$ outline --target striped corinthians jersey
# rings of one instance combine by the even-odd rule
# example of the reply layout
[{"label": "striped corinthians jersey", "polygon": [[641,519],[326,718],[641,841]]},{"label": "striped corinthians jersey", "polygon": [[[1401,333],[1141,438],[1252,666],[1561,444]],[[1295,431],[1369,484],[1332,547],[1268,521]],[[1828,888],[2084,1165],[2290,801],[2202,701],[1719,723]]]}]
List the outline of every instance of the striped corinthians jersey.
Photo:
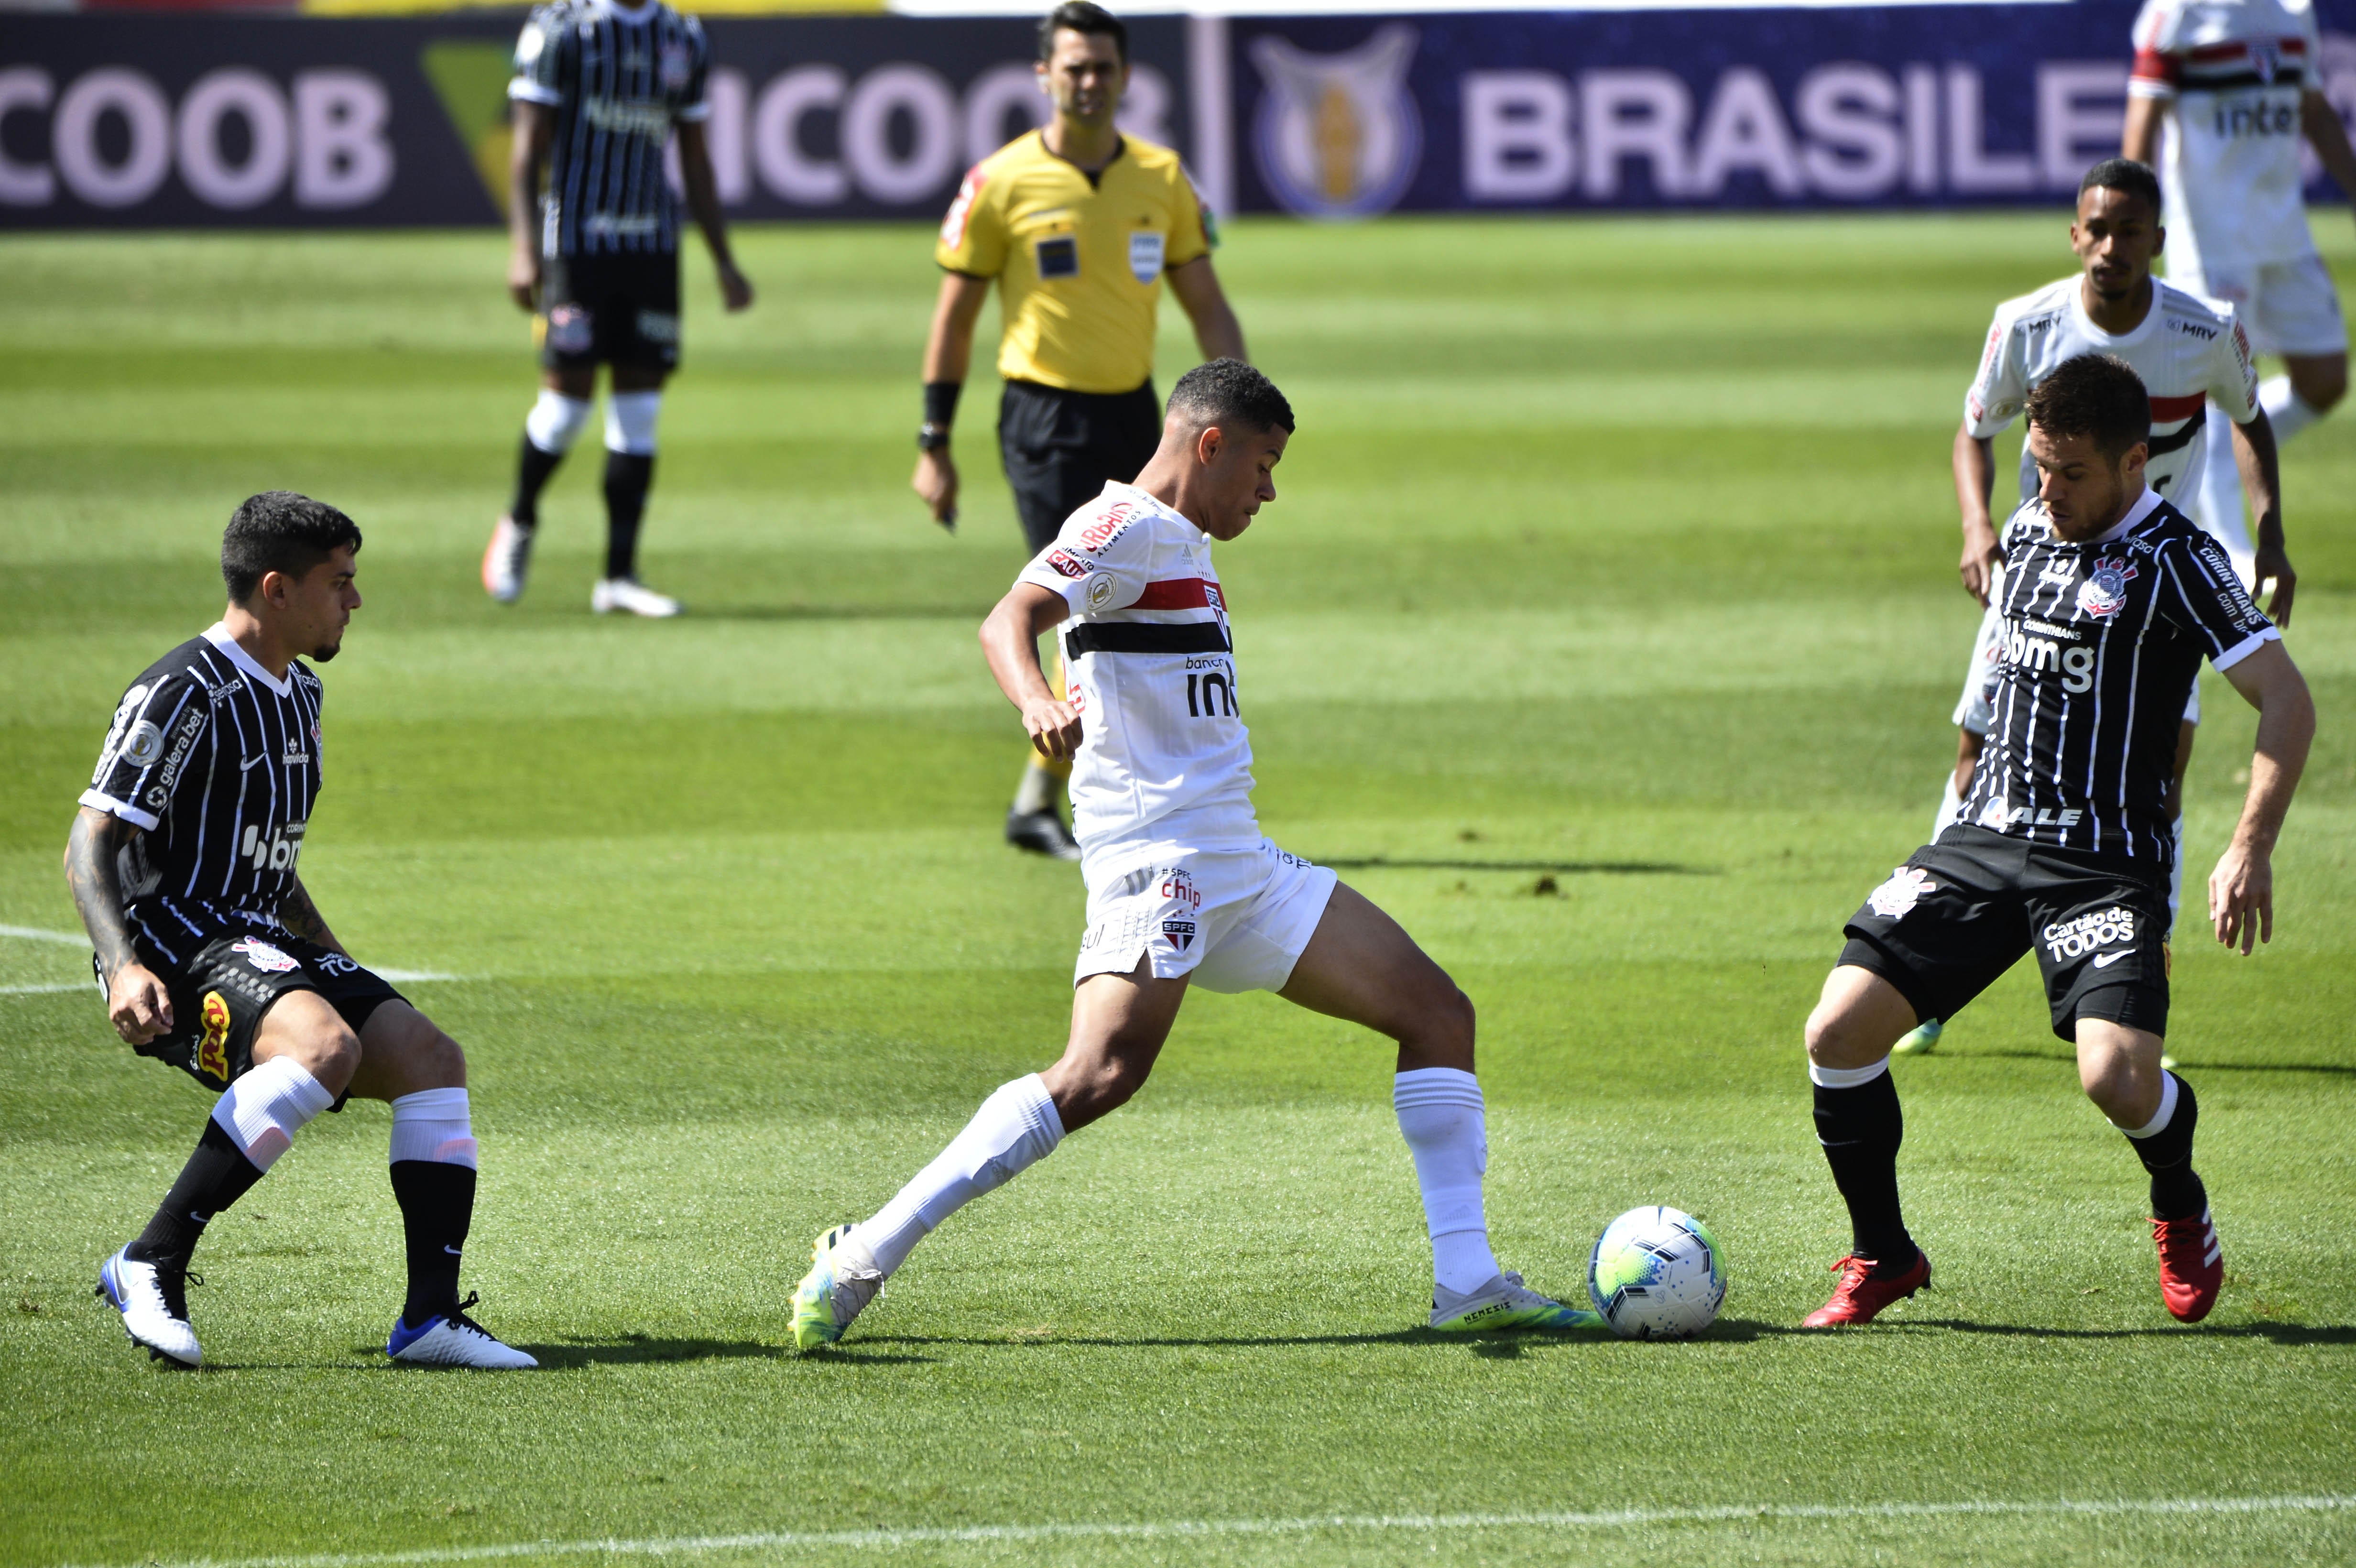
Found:
[{"label": "striped corinthians jersey", "polygon": [[2000,600],[2006,635],[1992,692],[1994,724],[1960,819],[2041,844],[2129,856],[2166,873],[2173,838],[2164,797],[2173,772],[2180,720],[2202,657],[2225,671],[2279,635],[2242,588],[2221,545],[2148,488],[2118,525],[2096,540],[2072,545],[2054,535],[2040,504],[2026,505],[2008,522],[2001,539],[2006,562]]},{"label": "striped corinthians jersey", "polygon": [[1226,607],[1211,559],[1211,536],[1143,490],[1116,482],[1067,519],[1055,542],[1033,560],[1017,580],[1060,593],[1074,613],[1062,633],[1068,676],[1067,699],[1081,710],[1083,738],[1069,783],[1076,835],[1090,862],[1127,848],[1179,842],[1193,849],[1256,848],[1262,838],[1250,802],[1252,754],[1240,712]]},{"label": "striped corinthians jersey", "polygon": [[[2114,336],[2095,325],[2084,309],[2080,277],[2073,275],[1997,306],[1977,373],[1965,398],[1965,421],[1974,437],[1991,438],[2015,421],[2029,392],[2064,360],[2090,354],[2112,354],[2127,363],[2146,385],[2152,420],[2146,482],[2165,499],[2188,501],[2197,492],[2206,443],[2201,438],[2209,401],[2235,424],[2251,421],[2257,410],[2257,377],[2247,340],[2230,305],[2195,295],[2155,277],[2151,301],[2141,323],[2126,333]],[[2020,495],[2024,503],[2035,496],[2035,465],[2023,449]]]},{"label": "striped corinthians jersey", "polygon": [[123,695],[82,804],[145,829],[121,851],[117,868],[132,925],[176,961],[198,932],[226,923],[277,929],[277,907],[293,887],[307,824],[321,783],[320,681],[300,660],[291,663],[283,681],[272,676],[218,624],[151,665]]},{"label": "striped corinthians jersey", "polygon": [[665,171],[665,151],[675,123],[707,119],[708,45],[701,22],[654,0],[632,10],[613,0],[556,0],[533,11],[518,39],[509,97],[548,106],[556,112],[543,210],[543,251],[546,255],[617,252],[675,252],[678,210]]},{"label": "striped corinthians jersey", "polygon": [[2302,98],[2307,90],[2320,90],[2319,26],[2311,0],[2147,0],[2132,27],[2135,58],[2128,91],[2136,96],[2173,101],[2176,110],[2164,132],[2159,167],[2176,265],[2193,265],[2211,275],[2221,267],[2295,261],[2316,252],[2305,213],[2300,151]]}]

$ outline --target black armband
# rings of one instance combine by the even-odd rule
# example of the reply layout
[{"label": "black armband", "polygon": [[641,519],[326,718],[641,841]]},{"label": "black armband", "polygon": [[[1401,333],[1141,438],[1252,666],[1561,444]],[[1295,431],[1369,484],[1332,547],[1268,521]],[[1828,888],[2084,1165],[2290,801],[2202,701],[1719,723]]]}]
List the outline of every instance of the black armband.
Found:
[{"label": "black armband", "polygon": [[962,388],[961,382],[953,381],[933,381],[923,384],[923,423],[947,430],[953,424]]}]

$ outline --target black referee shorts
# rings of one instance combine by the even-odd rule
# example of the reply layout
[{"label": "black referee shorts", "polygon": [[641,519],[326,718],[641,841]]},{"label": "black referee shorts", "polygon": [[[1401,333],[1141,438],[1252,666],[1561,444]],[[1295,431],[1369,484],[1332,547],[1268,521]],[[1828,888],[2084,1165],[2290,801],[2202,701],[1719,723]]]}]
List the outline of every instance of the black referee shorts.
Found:
[{"label": "black referee shorts", "polygon": [[1005,383],[999,424],[1002,460],[1029,548],[1034,555],[1053,542],[1070,515],[1099,494],[1107,481],[1132,482],[1159,444],[1163,415],[1151,381],[1124,394],[1090,394],[1016,380]]},{"label": "black referee shorts", "polygon": [[620,252],[552,256],[543,259],[540,330],[541,364],[550,369],[611,364],[675,368],[680,353],[679,260],[673,252]]},{"label": "black referee shorts", "polygon": [[1838,960],[1879,974],[1905,997],[1920,1019],[1948,1020],[2033,947],[2042,972],[2054,1034],[2072,1041],[2079,1019],[2105,1019],[2165,1037],[2169,1005],[2167,869],[2113,856],[2055,848],[1970,825],[1956,825],[1916,853],[1873,892],[1844,928],[1848,941]]},{"label": "black referee shorts", "polygon": [[344,955],[287,934],[220,927],[203,932],[184,963],[173,964],[145,943],[134,939],[140,961],[161,979],[172,1003],[174,1029],[134,1050],[183,1070],[208,1090],[220,1091],[252,1069],[253,1041],[263,1017],[283,996],[297,990],[319,993],[356,1033],[383,1002],[404,999],[391,984]]}]

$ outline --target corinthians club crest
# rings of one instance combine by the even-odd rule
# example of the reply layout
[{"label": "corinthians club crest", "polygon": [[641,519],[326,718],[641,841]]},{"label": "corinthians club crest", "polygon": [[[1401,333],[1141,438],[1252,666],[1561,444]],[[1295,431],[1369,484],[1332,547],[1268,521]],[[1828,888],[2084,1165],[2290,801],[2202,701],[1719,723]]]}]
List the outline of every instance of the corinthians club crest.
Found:
[{"label": "corinthians club crest", "polygon": [[1387,211],[1401,198],[1419,165],[1422,125],[1405,80],[1419,40],[1413,27],[1398,24],[1384,27],[1358,48],[1338,55],[1310,55],[1280,37],[1266,36],[1254,39],[1249,52],[1266,87],[1254,119],[1254,149],[1258,169],[1269,190],[1285,208],[1301,216],[1331,219],[1369,217]]}]

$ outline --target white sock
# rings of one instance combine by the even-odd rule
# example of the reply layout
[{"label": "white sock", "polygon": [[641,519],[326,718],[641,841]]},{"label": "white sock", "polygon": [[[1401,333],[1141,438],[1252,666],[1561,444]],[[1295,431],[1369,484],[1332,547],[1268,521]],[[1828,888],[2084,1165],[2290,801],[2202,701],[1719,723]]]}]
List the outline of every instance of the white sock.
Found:
[{"label": "white sock", "polygon": [[2179,1103],[2179,1082],[2172,1072],[2163,1071],[2163,1087],[2159,1106],[2150,1122],[2139,1128],[2118,1128],[2128,1136],[2136,1139],[2149,1138],[2168,1129]]},{"label": "white sock", "polygon": [[1051,809],[1055,804],[1058,776],[1034,762],[1026,768],[1012,805],[1012,809],[1017,813],[1031,815]]},{"label": "white sock", "polygon": [[389,1161],[395,1162],[412,1160],[453,1164],[478,1169],[477,1144],[472,1134],[467,1091],[462,1086],[420,1091],[393,1100]]},{"label": "white sock", "polygon": [[2220,413],[2208,420],[2202,435],[2206,447],[2198,491],[2189,510],[2193,521],[2224,546],[2234,569],[2247,585],[2253,568],[2254,552],[2245,518],[2244,496],[2232,443],[2230,422]]},{"label": "white sock", "polygon": [[1946,827],[1953,825],[1959,819],[1962,810],[1962,798],[1956,785],[1954,770],[1951,767],[1948,771],[1944,786],[1940,805],[1935,816],[1929,841],[1934,843]]},{"label": "white sock", "polygon": [[2259,401],[2266,414],[2278,445],[2288,441],[2322,418],[2324,414],[2297,394],[2287,375],[2277,375],[2262,382],[2259,390]]},{"label": "white sock", "polygon": [[605,443],[607,450],[648,457],[656,452],[656,432],[662,396],[659,390],[610,393],[607,403]]},{"label": "white sock", "polygon": [[1065,1136],[1062,1123],[1039,1075],[1033,1074],[1001,1086],[987,1098],[966,1126],[945,1149],[873,1217],[855,1226],[856,1236],[872,1249],[881,1271],[887,1277],[900,1266],[916,1244],[961,1206],[995,1189],[1052,1151]]},{"label": "white sock", "polygon": [[1433,1250],[1435,1284],[1461,1294],[1477,1289],[1500,1272],[1486,1233],[1483,1186],[1487,1157],[1484,1101],[1475,1074],[1453,1069],[1435,1068],[1398,1072],[1395,1079],[1394,1104],[1398,1121],[1415,1164]]},{"label": "white sock", "polygon": [[586,426],[593,410],[589,400],[569,398],[551,389],[543,388],[525,421],[525,432],[534,446],[542,452],[558,457],[566,453]]},{"label": "white sock", "polygon": [[210,1115],[236,1142],[250,1162],[264,1172],[287,1149],[295,1132],[332,1104],[335,1097],[301,1066],[287,1057],[276,1057],[257,1065],[233,1083],[217,1103]]},{"label": "white sock", "polygon": [[1812,1083],[1817,1086],[1839,1089],[1858,1087],[1872,1081],[1889,1071],[1889,1056],[1863,1067],[1855,1069],[1837,1069],[1820,1066],[1813,1062],[1809,1065],[1808,1075]]}]

